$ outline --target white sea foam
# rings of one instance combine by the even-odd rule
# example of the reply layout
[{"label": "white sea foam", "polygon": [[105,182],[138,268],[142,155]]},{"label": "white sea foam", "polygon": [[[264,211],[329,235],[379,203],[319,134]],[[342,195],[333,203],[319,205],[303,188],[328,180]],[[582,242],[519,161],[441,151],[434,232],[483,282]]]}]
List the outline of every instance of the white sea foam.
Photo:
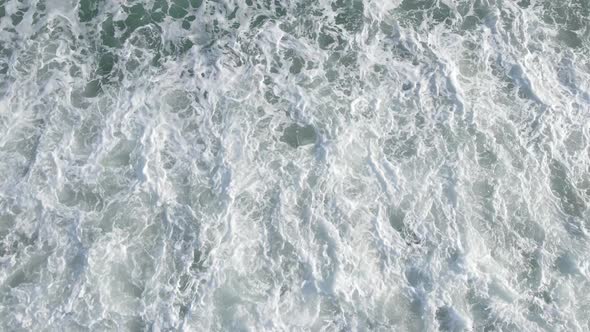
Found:
[{"label": "white sea foam", "polygon": [[590,38],[588,1],[380,1],[343,0],[329,1],[118,1],[7,0],[0,5],[0,151],[0,330],[51,330],[374,331],[584,331],[590,329],[590,262],[588,257],[590,224]]}]

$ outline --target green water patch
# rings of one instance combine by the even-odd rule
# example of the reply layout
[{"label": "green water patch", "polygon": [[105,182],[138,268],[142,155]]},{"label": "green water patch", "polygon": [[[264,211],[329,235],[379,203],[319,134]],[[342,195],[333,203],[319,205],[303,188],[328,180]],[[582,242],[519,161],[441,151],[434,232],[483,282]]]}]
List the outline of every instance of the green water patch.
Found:
[{"label": "green water patch", "polygon": [[301,72],[301,71],[305,65],[305,61],[301,56],[297,55],[295,51],[291,49],[290,49],[285,52],[283,59],[291,62],[291,66],[289,68],[289,72],[293,74],[297,74]]},{"label": "green water patch", "polygon": [[573,0],[571,1],[544,1],[536,4],[535,9],[541,12],[543,21],[547,24],[554,26],[558,32],[556,38],[559,43],[565,47],[575,49],[583,47],[588,43],[587,34],[590,28],[590,2],[586,0]]},{"label": "green water patch", "polygon": [[[186,29],[190,28],[190,23],[196,20],[196,16],[187,14],[192,10],[191,3],[187,0],[174,0],[169,3],[165,0],[156,0],[150,9],[141,4],[137,4],[130,6],[123,6],[123,9],[127,16],[124,20],[114,20],[113,15],[109,14],[105,20],[101,23],[101,41],[103,46],[114,48],[120,48],[134,33],[138,29],[149,25],[154,26],[161,30],[158,23],[162,23],[168,15],[171,19],[182,21],[182,26]],[[153,47],[158,46],[161,44],[152,44],[145,47]]]},{"label": "green water patch", "polygon": [[96,79],[87,83],[83,91],[83,96],[87,98],[91,98],[96,97],[102,92],[101,80],[97,79]]},{"label": "green water patch", "polygon": [[162,22],[166,16],[169,8],[168,4],[166,0],[156,0],[154,3],[150,14],[153,21],[156,22]]},{"label": "green water patch", "polygon": [[111,15],[106,20],[102,22],[101,27],[102,27],[101,32],[101,41],[103,46],[110,47],[120,47],[120,42],[115,36],[115,26]]},{"label": "green water patch", "polygon": [[103,75],[108,75],[112,70],[114,66],[116,61],[116,56],[109,52],[103,54],[100,58],[97,70],[97,74],[102,76]]},{"label": "green water patch", "polygon": [[[201,7],[203,0],[155,0],[150,8],[143,4],[139,3],[130,6],[122,5],[123,9],[129,16],[124,22],[131,31],[141,26],[151,22],[161,23],[168,16],[177,19],[184,17],[192,10]],[[105,0],[79,0],[78,5],[78,16],[81,22],[89,22],[98,17],[101,6],[104,6]],[[0,15],[4,10],[4,6],[0,5]]]},{"label": "green water patch", "polygon": [[[185,30],[190,30],[192,22],[196,21],[196,16],[188,14],[203,3],[202,2],[187,0],[155,0],[151,6],[138,3],[129,5],[122,4],[122,9],[127,15],[122,19],[117,20],[113,14],[109,13],[101,14],[102,19],[98,22],[99,26],[94,54],[97,54],[94,74],[79,95],[86,98],[92,98],[98,96],[107,85],[115,83],[124,77],[124,72],[117,70],[120,50],[126,45],[130,45],[149,56],[147,61],[128,65],[138,67],[144,63],[150,66],[160,66],[165,59],[178,57],[186,53],[193,46],[193,42],[187,37],[179,38],[175,40],[162,40],[162,29],[159,25],[167,18],[179,21]],[[100,7],[104,0],[80,0],[79,5],[79,16],[81,22],[91,22],[98,18]],[[88,39],[94,43],[94,35],[88,34],[80,37],[80,39]],[[128,69],[127,62],[123,67]]]},{"label": "green water patch", "polygon": [[180,19],[184,17],[188,14],[188,1],[184,0],[185,1],[175,1],[170,7],[168,13],[172,18]]},{"label": "green water patch", "polygon": [[556,25],[565,29],[573,31],[587,30],[590,22],[590,2],[586,0],[554,1],[547,0],[538,4],[543,13],[543,20],[548,24]]},{"label": "green water patch", "polygon": [[335,0],[331,5],[332,9],[338,14],[335,17],[335,23],[350,32],[358,32],[362,30],[364,19],[363,10],[364,12],[364,6],[362,0]]},{"label": "green water patch", "polygon": [[196,20],[196,16],[192,15],[185,17],[182,23],[182,28],[186,30],[190,30],[191,28],[192,22]]},{"label": "green water patch", "polygon": [[425,22],[430,26],[442,23],[450,24],[455,18],[454,12],[445,4],[437,0],[403,0],[397,10],[400,19],[400,23],[406,26],[418,26]]},{"label": "green water patch", "polygon": [[89,22],[97,16],[99,12],[99,5],[104,2],[101,0],[80,0],[78,8],[78,15],[81,22]]},{"label": "green water patch", "polygon": [[123,7],[128,16],[127,17],[124,22],[127,29],[126,33],[129,33],[140,27],[150,23],[151,19],[150,13],[141,5],[138,4],[131,7]]},{"label": "green water patch", "polygon": [[250,29],[256,29],[261,27],[264,23],[270,19],[268,16],[264,15],[258,15],[260,16],[256,16],[251,22],[250,25]]},{"label": "green water patch", "polygon": [[517,2],[517,5],[521,7],[522,8],[526,9],[527,8],[531,5],[531,1],[529,0],[519,0],[521,1]]},{"label": "green water patch", "polygon": [[265,0],[261,1],[253,0],[246,0],[246,5],[250,7],[255,7],[256,9],[264,11],[272,14],[271,16],[281,17],[286,15],[287,11],[281,1],[277,0]]},{"label": "green water patch", "polygon": [[11,15],[12,24],[13,26],[17,26],[23,19],[25,11],[20,10],[15,13],[16,14]]},{"label": "green water patch", "polygon": [[324,50],[332,50],[339,51],[345,49],[347,45],[346,41],[341,35],[338,30],[325,26],[320,29],[320,31],[317,35],[317,42],[319,47]]},{"label": "green water patch", "polygon": [[583,45],[583,41],[578,34],[574,31],[569,30],[565,29],[563,29],[558,32],[557,39],[562,43],[567,46],[571,48],[581,48]]}]

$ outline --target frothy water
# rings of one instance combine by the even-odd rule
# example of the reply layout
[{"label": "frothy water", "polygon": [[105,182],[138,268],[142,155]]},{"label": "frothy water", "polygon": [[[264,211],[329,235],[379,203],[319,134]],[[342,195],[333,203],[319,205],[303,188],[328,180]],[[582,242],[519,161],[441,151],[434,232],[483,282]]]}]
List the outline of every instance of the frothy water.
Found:
[{"label": "frothy water", "polygon": [[217,0],[1,0],[0,5],[0,331],[72,331],[589,331],[590,322],[590,3],[586,0]]}]

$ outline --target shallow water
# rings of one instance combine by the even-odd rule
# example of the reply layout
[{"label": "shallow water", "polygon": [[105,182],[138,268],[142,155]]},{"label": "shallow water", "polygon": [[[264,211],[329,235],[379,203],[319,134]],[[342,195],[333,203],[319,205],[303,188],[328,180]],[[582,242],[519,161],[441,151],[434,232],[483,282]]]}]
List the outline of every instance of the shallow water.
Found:
[{"label": "shallow water", "polygon": [[585,331],[590,329],[590,101],[590,3],[586,0],[319,0],[217,0],[0,0],[0,330],[97,331]]}]

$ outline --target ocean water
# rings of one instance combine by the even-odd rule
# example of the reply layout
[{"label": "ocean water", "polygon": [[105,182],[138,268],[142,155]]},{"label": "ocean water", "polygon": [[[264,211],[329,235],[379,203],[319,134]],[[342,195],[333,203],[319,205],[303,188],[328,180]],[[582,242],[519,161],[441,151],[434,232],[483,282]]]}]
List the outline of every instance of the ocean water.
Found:
[{"label": "ocean water", "polygon": [[0,0],[0,331],[590,331],[590,1],[579,0]]}]

